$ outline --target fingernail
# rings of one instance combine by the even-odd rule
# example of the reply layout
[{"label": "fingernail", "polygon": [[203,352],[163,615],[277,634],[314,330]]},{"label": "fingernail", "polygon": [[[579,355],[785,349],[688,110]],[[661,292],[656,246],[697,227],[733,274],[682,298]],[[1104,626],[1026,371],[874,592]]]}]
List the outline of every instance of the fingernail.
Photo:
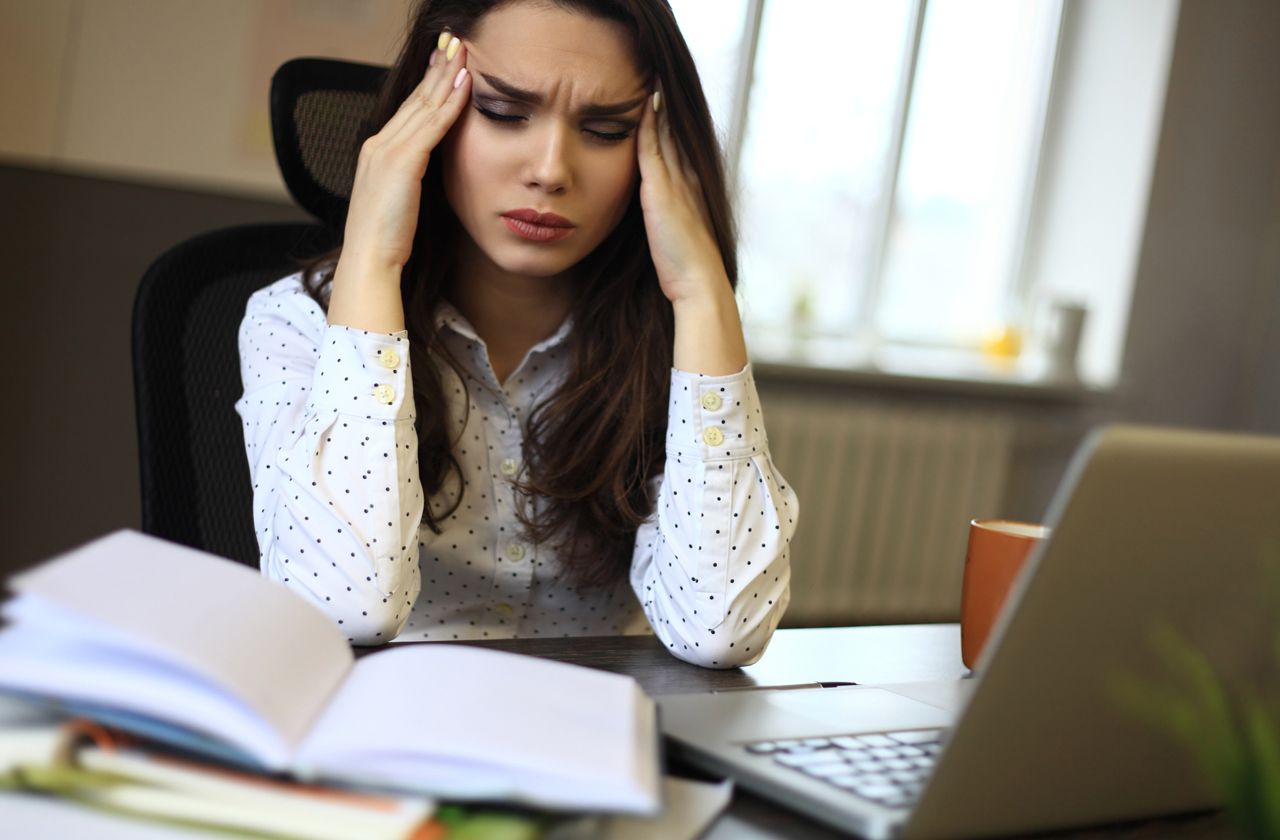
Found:
[{"label": "fingernail", "polygon": [[467,73],[466,67],[462,67],[459,71],[454,80],[453,85],[455,89],[461,86]]},{"label": "fingernail", "polygon": [[429,57],[428,66],[431,67],[435,64],[438,58],[439,53],[439,49],[434,49],[431,53]]},{"label": "fingernail", "polygon": [[453,37],[448,43],[446,51],[446,56],[448,60],[452,60],[460,49],[461,43],[460,39]]},{"label": "fingernail", "polygon": [[448,45],[452,36],[449,31],[445,30],[440,33],[437,42],[437,49],[444,50]]},{"label": "fingernail", "polygon": [[653,110],[656,113],[660,111],[661,107],[661,91],[655,91],[652,98]]}]

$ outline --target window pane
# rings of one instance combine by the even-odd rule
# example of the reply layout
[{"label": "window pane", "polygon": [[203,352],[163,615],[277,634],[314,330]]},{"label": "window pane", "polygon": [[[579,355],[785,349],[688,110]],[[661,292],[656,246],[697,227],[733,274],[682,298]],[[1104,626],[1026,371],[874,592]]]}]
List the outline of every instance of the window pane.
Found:
[{"label": "window pane", "polygon": [[905,0],[789,0],[765,4],[739,176],[742,273],[742,292],[747,322],[761,328],[789,326],[799,301],[808,298],[808,320],[816,331],[848,335],[861,301],[876,208],[880,202],[898,84],[907,43],[910,3]]},{"label": "window pane", "polygon": [[729,128],[734,89],[742,54],[742,42],[747,0],[672,0],[671,7],[692,54],[699,73],[718,134],[723,145]]},{"label": "window pane", "polygon": [[1029,187],[1032,179],[1059,11],[1058,3],[1016,0],[931,0],[927,8],[881,284],[877,322],[881,335],[889,339],[954,344],[972,343],[1014,316],[1009,300],[1018,267]]}]

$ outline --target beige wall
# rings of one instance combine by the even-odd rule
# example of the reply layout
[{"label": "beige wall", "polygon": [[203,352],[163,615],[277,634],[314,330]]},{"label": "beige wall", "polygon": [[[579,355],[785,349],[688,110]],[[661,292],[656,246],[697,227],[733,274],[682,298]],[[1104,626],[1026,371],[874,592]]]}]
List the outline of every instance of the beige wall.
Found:
[{"label": "beige wall", "polygon": [[270,76],[285,59],[305,55],[321,55],[382,64],[392,61],[413,0],[29,0],[0,0],[0,97],[6,118],[0,121],[0,161],[124,179],[271,198],[286,197],[272,154],[267,107]]}]

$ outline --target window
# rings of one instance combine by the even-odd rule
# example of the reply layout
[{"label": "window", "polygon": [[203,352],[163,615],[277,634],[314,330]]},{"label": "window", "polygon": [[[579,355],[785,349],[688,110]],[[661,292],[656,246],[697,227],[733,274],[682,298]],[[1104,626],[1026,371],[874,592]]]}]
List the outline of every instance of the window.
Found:
[{"label": "window", "polygon": [[829,345],[854,362],[876,347],[891,345],[1013,352],[1029,320],[1034,291],[1026,279],[1024,259],[1062,13],[1062,0],[674,0],[672,5],[700,68],[729,162],[741,231],[741,299],[753,346],[768,348],[803,336],[810,347]]}]

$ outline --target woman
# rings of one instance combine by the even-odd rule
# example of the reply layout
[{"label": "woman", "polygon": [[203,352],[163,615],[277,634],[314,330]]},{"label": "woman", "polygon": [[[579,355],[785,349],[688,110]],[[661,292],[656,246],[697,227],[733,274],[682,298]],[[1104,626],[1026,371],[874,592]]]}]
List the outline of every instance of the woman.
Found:
[{"label": "woman", "polygon": [[328,611],[354,643],[643,632],[646,622],[674,655],[706,667],[733,667],[759,658],[789,600],[788,546],[798,511],[795,496],[772,466],[733,294],[736,266],[726,186],[708,110],[689,52],[664,0],[423,0],[359,157],[342,250],[253,296],[240,332],[244,394],[239,403],[254,482],[254,512],[264,571]]}]

